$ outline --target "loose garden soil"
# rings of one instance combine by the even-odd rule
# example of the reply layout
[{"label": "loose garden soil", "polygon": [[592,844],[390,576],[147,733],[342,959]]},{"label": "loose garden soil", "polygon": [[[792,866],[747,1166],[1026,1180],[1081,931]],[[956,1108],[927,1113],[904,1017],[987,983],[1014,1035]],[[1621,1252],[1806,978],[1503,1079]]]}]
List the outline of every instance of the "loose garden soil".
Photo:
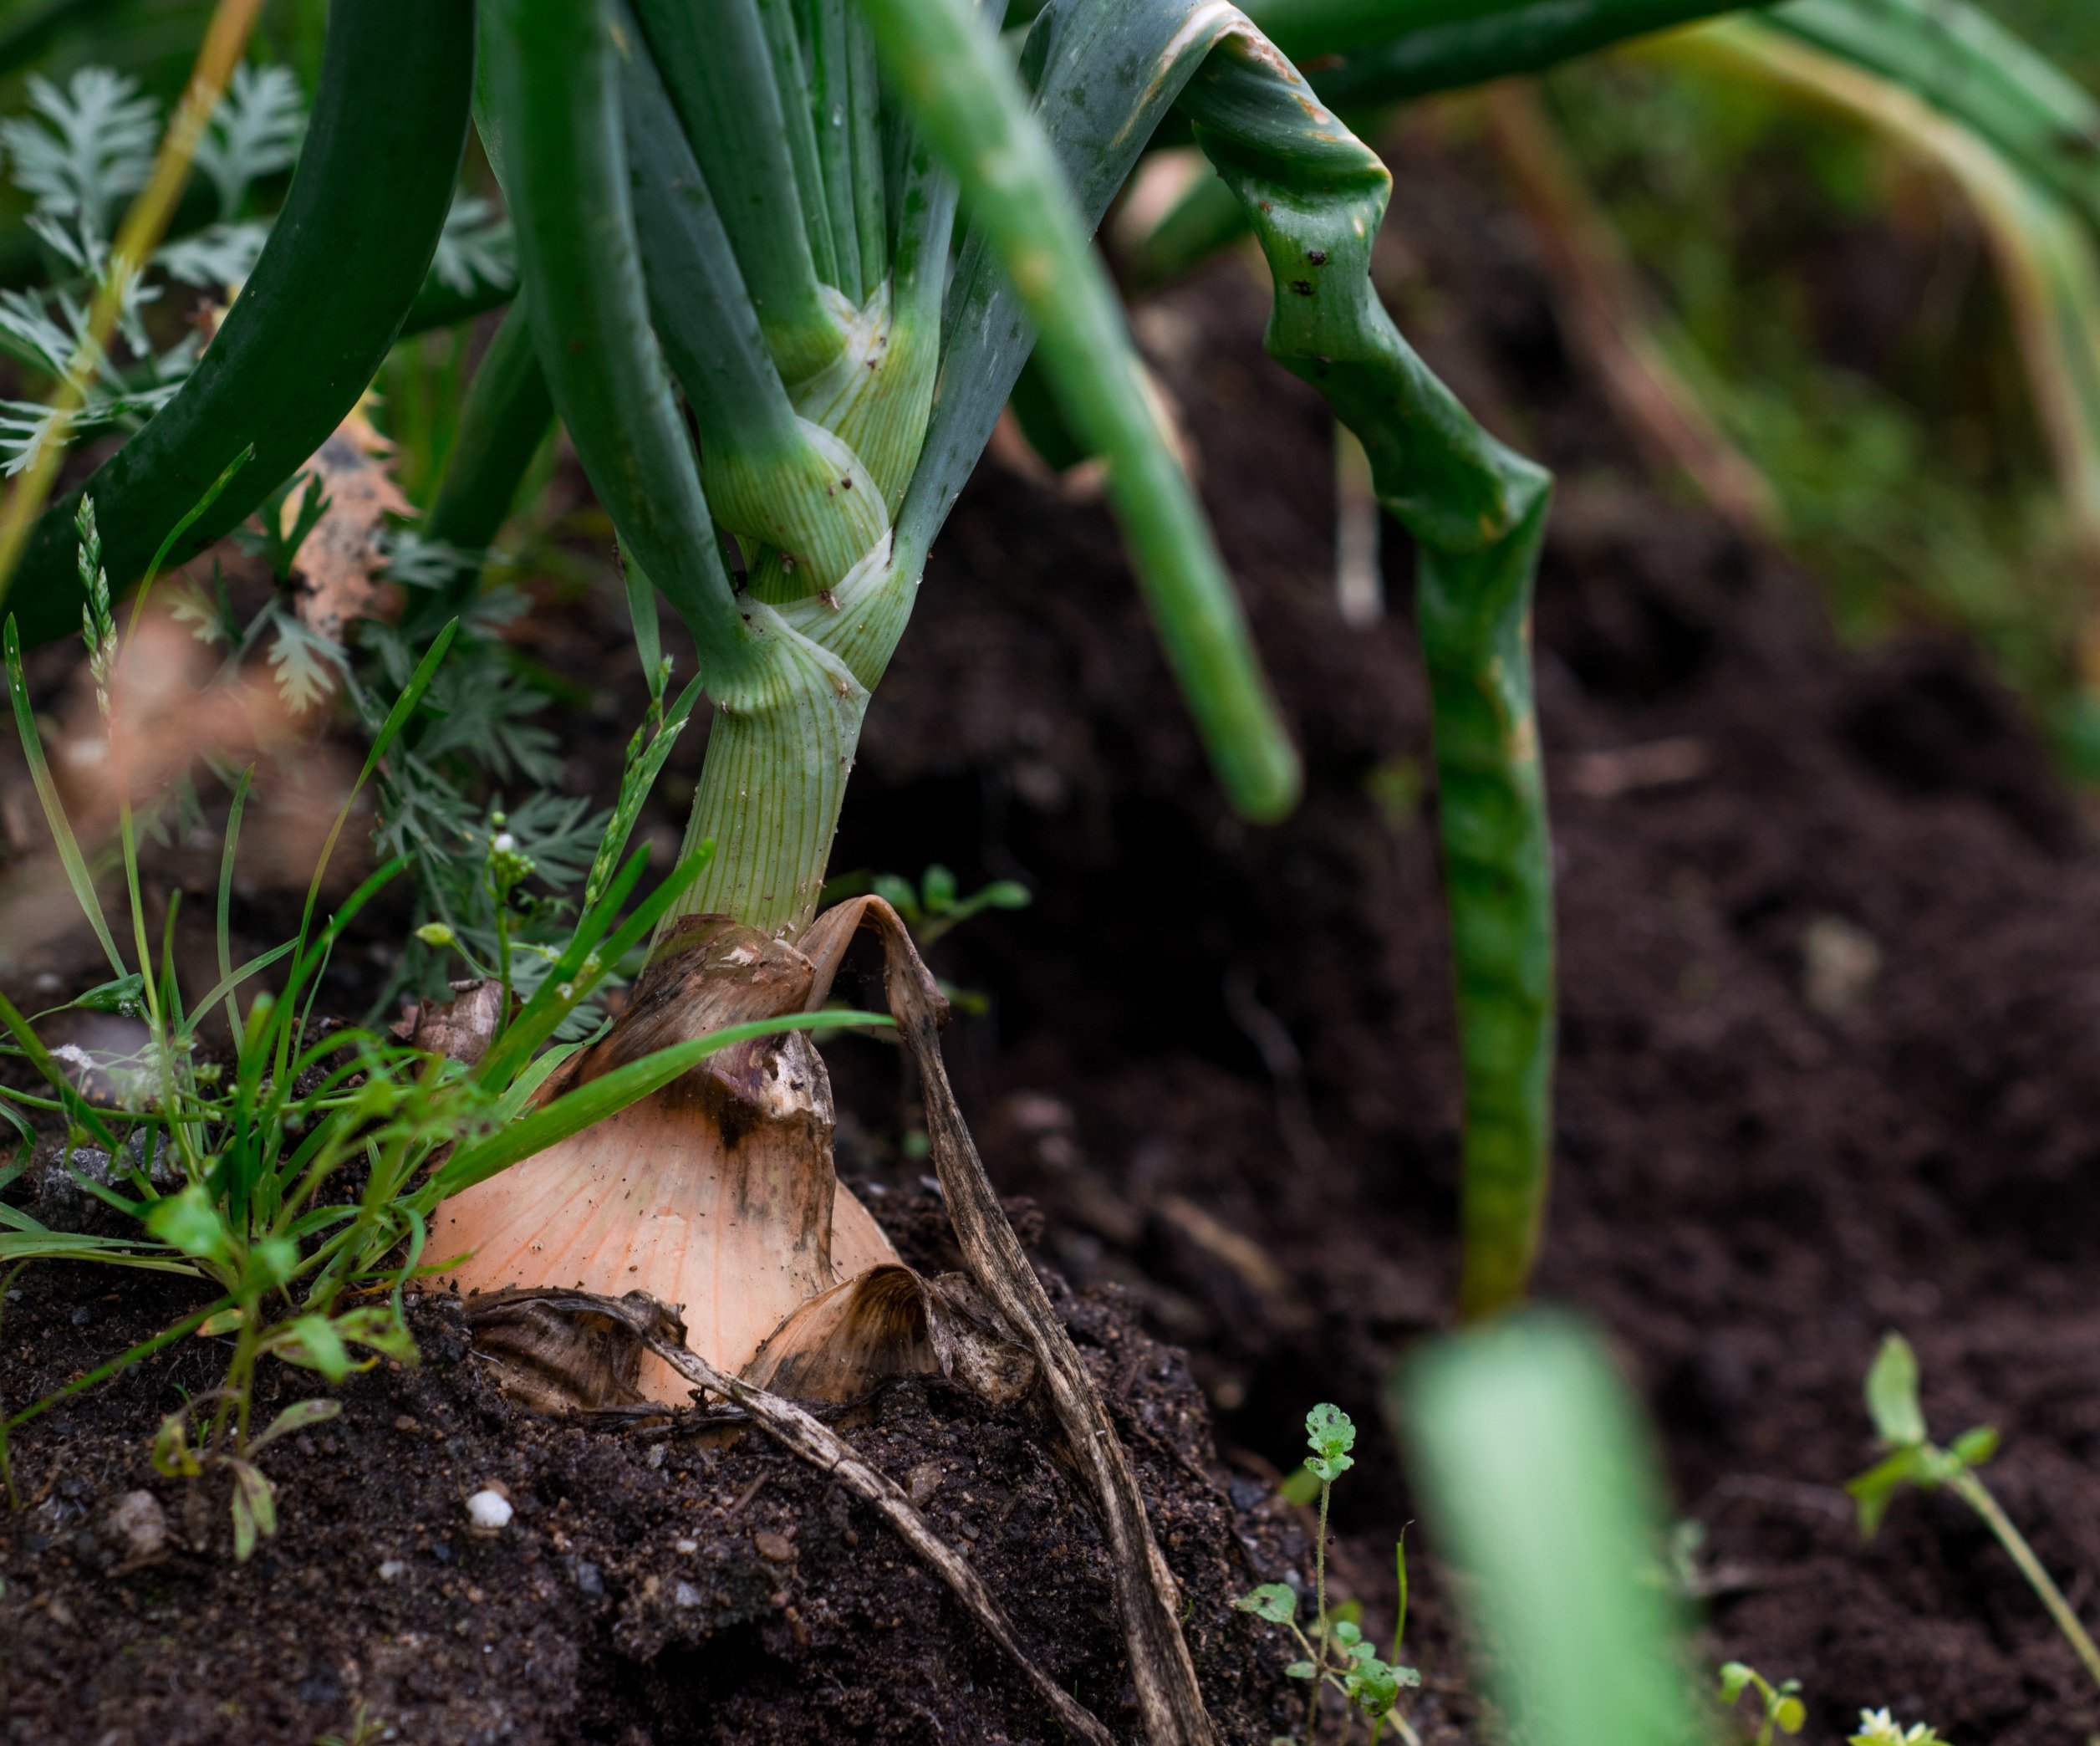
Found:
[{"label": "loose garden soil", "polygon": [[[1444,147],[1414,142],[1380,260],[1402,325],[1490,424],[1562,475],[1537,620],[1539,680],[1561,880],[1562,1027],[1555,1189],[1540,1293],[1598,1319],[1650,1408],[1679,1513],[1705,1533],[1691,1563],[1707,1652],[1804,1682],[1811,1742],[1837,1739],[1863,1705],[1929,1719],[1960,1746],[2055,1746],[2100,1726],[2100,1702],[2001,1552],[1950,1499],[1909,1496],[1863,1549],[1839,1486],[1873,1457],[1858,1382],[1885,1329],[1918,1345],[1936,1432],[1992,1422],[2006,1438],[1990,1480],[2088,1616],[2099,1570],[2100,854],[2018,710],[1961,647],[1923,631],[1863,652],[1837,644],[1807,579],[1651,482],[1566,352],[1525,230]],[[1143,308],[1139,330],[1192,433],[1208,500],[1309,768],[1305,806],[1274,830],[1235,823],[1204,772],[1102,505],[987,464],[957,513],[869,725],[834,868],[1024,878],[1035,906],[972,923],[936,949],[935,967],[984,1004],[950,1034],[956,1081],[1000,1188],[1040,1207],[1040,1246],[1142,1470],[1224,1736],[1256,1745],[1290,1723],[1279,1645],[1226,1605],[1232,1593],[1306,1564],[1304,1523],[1268,1495],[1313,1401],[1338,1401],[1368,1431],[1337,1499],[1338,1568],[1375,1621],[1392,1604],[1391,1543],[1413,1511],[1382,1413],[1392,1367],[1446,1321],[1455,1282],[1456,1076],[1423,683],[1405,608],[1407,555],[1389,528],[1389,618],[1347,630],[1333,605],[1330,427],[1317,399],[1260,357],[1265,291],[1233,260]],[[418,1312],[426,1365],[359,1379],[338,1420],[268,1454],[285,1524],[249,1565],[182,1549],[131,1570],[106,1523],[119,1495],[150,1488],[179,1534],[191,1504],[145,1463],[151,1426],[218,1361],[200,1341],[25,1429],[14,1458],[28,1509],[0,1526],[0,1713],[19,1742],[308,1741],[365,1714],[405,1741],[1046,1740],[1023,1687],[869,1514],[752,1435],[726,1447],[529,1421],[500,1402],[464,1351],[455,1310]],[[1032,1424],[914,1386],[883,1396],[846,1432],[963,1543],[1042,1662],[1119,1729],[1133,1723],[1097,1534]],[[168,1287],[45,1268],[19,1281],[0,1322],[0,1391],[19,1404],[172,1315]],[[925,1255],[933,1220],[894,1050],[854,1039],[828,1047],[842,1110],[841,1167]],[[607,791],[634,706],[633,664],[610,603],[569,600],[523,630],[533,651],[609,699],[575,723],[574,779]],[[1435,1743],[1487,1738],[1432,1538],[1417,1535],[1415,1727]],[[493,1540],[466,1532],[466,1493],[500,1480],[518,1514]],[[681,746],[658,830],[667,838],[699,753]]]}]

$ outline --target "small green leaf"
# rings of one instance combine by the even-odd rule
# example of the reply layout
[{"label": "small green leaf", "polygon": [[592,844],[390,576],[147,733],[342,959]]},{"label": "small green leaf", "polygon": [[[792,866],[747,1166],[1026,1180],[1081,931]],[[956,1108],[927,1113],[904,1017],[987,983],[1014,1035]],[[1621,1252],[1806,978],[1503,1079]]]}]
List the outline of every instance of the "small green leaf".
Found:
[{"label": "small green leaf", "polygon": [[1257,1588],[1234,1602],[1236,1609],[1251,1613],[1272,1623],[1287,1624],[1294,1618],[1298,1598],[1289,1587],[1282,1584],[1268,1584]]},{"label": "small green leaf", "polygon": [[415,937],[423,943],[434,948],[449,947],[456,943],[456,937],[451,927],[440,921],[423,924],[414,931]]},{"label": "small green leaf", "polygon": [[250,1441],[250,1452],[258,1450],[274,1440],[339,1416],[342,1409],[339,1401],[314,1398],[294,1402],[280,1411],[267,1428]]},{"label": "small green leaf", "polygon": [[299,1261],[297,1243],[286,1236],[263,1237],[254,1243],[251,1251],[252,1269],[259,1282],[266,1285],[278,1285],[292,1276]]},{"label": "small green leaf", "polygon": [[232,1473],[234,1484],[232,1509],[234,1528],[234,1548],[236,1562],[244,1562],[252,1555],[258,1537],[268,1538],[276,1533],[273,1488],[267,1476],[248,1462],[229,1458],[226,1463]]},{"label": "small green leaf", "polygon": [[289,1364],[316,1370],[332,1383],[340,1383],[356,1368],[338,1330],[324,1315],[307,1315],[298,1318],[271,1335],[267,1346]]},{"label": "small green leaf", "polygon": [[1364,1714],[1374,1720],[1388,1713],[1398,1700],[1400,1682],[1395,1668],[1374,1657],[1359,1663],[1348,1672],[1343,1682],[1346,1694]]},{"label": "small green leaf", "polygon": [[1315,1677],[1317,1670],[1313,1662],[1307,1661],[1297,1661],[1287,1666],[1285,1672],[1287,1677],[1300,1680],[1311,1680]]},{"label": "small green leaf", "polygon": [[1919,1369],[1915,1355],[1908,1341],[1900,1334],[1887,1334],[1865,1381],[1865,1401],[1879,1437],[1894,1447],[1924,1443],[1928,1432],[1919,1401]]},{"label": "small green leaf", "polygon": [[1027,887],[1015,881],[998,881],[986,886],[976,895],[973,901],[983,907],[1010,911],[1025,909],[1032,903],[1032,896]]},{"label": "small green leaf", "polygon": [[1353,1646],[1362,1642],[1361,1629],[1353,1621],[1341,1619],[1332,1624],[1332,1633],[1335,1640],[1346,1646]]},{"label": "small green leaf", "polygon": [[1988,1462],[1996,1452],[2000,1442],[1999,1433],[1994,1427],[1979,1426],[1965,1432],[1954,1440],[1950,1452],[1965,1468],[1976,1468]]},{"label": "small green leaf", "polygon": [[217,1337],[237,1331],[247,1320],[247,1312],[237,1305],[217,1312],[207,1317],[195,1331],[197,1337]]},{"label": "small green leaf", "polygon": [[157,1431],[151,1447],[150,1459],[155,1470],[168,1478],[193,1478],[202,1472],[201,1463],[188,1446],[185,1412],[180,1412],[165,1417]]},{"label": "small green leaf", "polygon": [[125,977],[101,984],[84,993],[71,1003],[76,1008],[128,1017],[143,1016],[144,977],[134,972]]},{"label": "small green leaf", "polygon": [[1857,1502],[1862,1538],[1870,1539],[1874,1536],[1893,1498],[1907,1483],[1929,1488],[1939,1482],[1924,1449],[1913,1446],[1899,1449],[1848,1483],[1845,1489]]},{"label": "small green leaf", "polygon": [[922,903],[926,914],[933,916],[945,915],[955,906],[957,893],[957,882],[952,871],[943,865],[935,864],[925,868],[921,882]]},{"label": "small green leaf", "polygon": [[231,1262],[233,1252],[232,1234],[216,1202],[201,1183],[190,1183],[176,1193],[157,1202],[144,1221],[150,1233],[176,1249],[196,1259],[222,1263]]},{"label": "small green leaf", "polygon": [[1720,1698],[1725,1703],[1733,1704],[1756,1677],[1750,1667],[1740,1662],[1730,1662],[1723,1665],[1719,1671]]},{"label": "small green leaf", "polygon": [[1338,1406],[1331,1403],[1320,1403],[1309,1412],[1305,1421],[1308,1443],[1314,1454],[1330,1459],[1344,1455],[1353,1447],[1356,1432],[1352,1419]]},{"label": "small green leaf", "polygon": [[1789,1696],[1781,1698],[1771,1708],[1771,1718],[1781,1732],[1789,1735],[1798,1734],[1805,1724],[1806,1716],[1805,1706],[1798,1698]]},{"label": "small green leaf", "polygon": [[390,1305],[374,1305],[351,1310],[334,1319],[334,1326],[343,1340],[365,1346],[405,1366],[415,1366],[420,1359],[413,1338],[402,1321]]}]

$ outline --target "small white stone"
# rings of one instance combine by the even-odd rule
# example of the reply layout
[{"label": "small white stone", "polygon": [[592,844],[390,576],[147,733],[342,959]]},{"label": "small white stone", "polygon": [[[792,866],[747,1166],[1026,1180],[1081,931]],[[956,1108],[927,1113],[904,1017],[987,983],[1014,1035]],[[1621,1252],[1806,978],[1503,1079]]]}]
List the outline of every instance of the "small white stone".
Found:
[{"label": "small white stone", "polygon": [[696,1540],[689,1538],[682,1538],[674,1541],[674,1549],[682,1555],[691,1555],[698,1551],[698,1544]]},{"label": "small white stone", "polygon": [[689,1609],[696,1607],[702,1604],[702,1596],[698,1590],[690,1583],[681,1581],[676,1584],[674,1592],[675,1605],[680,1609]]},{"label": "small white stone", "polygon": [[390,1582],[396,1580],[406,1572],[408,1567],[405,1560],[398,1559],[389,1559],[381,1563],[377,1572],[382,1580]]},{"label": "small white stone", "polygon": [[514,1512],[509,1501],[492,1489],[484,1489],[471,1495],[466,1501],[466,1509],[471,1523],[476,1529],[490,1532],[499,1530],[508,1525]]}]

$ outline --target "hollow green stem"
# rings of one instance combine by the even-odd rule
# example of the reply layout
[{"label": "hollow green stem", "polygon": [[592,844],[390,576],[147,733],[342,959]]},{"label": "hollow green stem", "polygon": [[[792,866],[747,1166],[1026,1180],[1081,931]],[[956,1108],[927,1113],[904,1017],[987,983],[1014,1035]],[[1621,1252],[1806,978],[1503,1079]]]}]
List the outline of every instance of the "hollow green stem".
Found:
[{"label": "hollow green stem", "polygon": [[[482,360],[465,401],[456,436],[422,530],[426,538],[477,553],[492,543],[507,517],[522,478],[553,419],[553,404],[534,349],[529,315],[521,300],[507,309]],[[444,595],[443,616],[451,617],[472,593],[477,569],[462,564]]]},{"label": "hollow green stem", "polygon": [[1038,342],[1075,430],[1107,462],[1109,488],[1163,641],[1227,793],[1250,817],[1273,819],[1295,804],[1301,779],[1297,762],[1258,667],[1241,613],[1186,477],[1157,425],[1119,309],[1057,162],[996,43],[964,0],[862,0],[886,70],[935,149],[956,175],[974,223],[990,238],[1039,335]]},{"label": "hollow green stem", "polygon": [[715,543],[712,520],[650,323],[629,205],[611,22],[600,7],[556,0],[494,0],[483,32],[493,101],[538,357],[584,468],[622,539],[688,624],[711,687],[732,686],[757,677],[765,653],[740,612]]},{"label": "hollow green stem", "polygon": [[722,0],[703,8],[666,0],[635,0],[635,13],[701,170],[721,201],[721,215],[783,378],[792,383],[818,370],[838,353],[841,313],[812,248],[797,160],[801,133],[782,111],[782,80],[767,26],[754,0]]},{"label": "hollow green stem", "polygon": [[1551,855],[1532,696],[1529,628],[1532,592],[1551,496],[1549,476],[1487,435],[1399,336],[1370,282],[1370,254],[1391,186],[1384,166],[1259,38],[1236,34],[1216,46],[1181,96],[1199,143],[1241,202],[1267,258],[1277,291],[1267,348],[1283,365],[1320,391],[1365,447],[1379,499],[1417,541],[1417,623],[1430,682],[1439,803],[1465,1077],[1462,1309],[1469,1316],[1491,1313],[1521,1298],[1539,1239],[1547,1192],[1553,1023]]}]

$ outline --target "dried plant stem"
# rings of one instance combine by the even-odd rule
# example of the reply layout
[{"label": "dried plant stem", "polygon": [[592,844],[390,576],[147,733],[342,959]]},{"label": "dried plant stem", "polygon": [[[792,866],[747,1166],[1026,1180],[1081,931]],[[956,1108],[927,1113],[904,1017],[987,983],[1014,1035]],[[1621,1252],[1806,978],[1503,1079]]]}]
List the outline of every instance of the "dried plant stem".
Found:
[{"label": "dried plant stem", "polygon": [[[880,1512],[907,1543],[948,1585],[1016,1664],[1067,1730],[1094,1746],[1114,1746],[1113,1737],[1102,1723],[1032,1661],[1021,1646],[1011,1621],[971,1567],[937,1535],[904,1491],[885,1475],[860,1458],[849,1445],[802,1407],[756,1386],[727,1376],[682,1345],[669,1342],[643,1317],[629,1322],[653,1353],[692,1383],[744,1408],[766,1431],[791,1452],[824,1470]],[[618,1310],[617,1299],[603,1300],[608,1310]]]},{"label": "dried plant stem", "polygon": [[1139,1706],[1149,1746],[1215,1746],[1216,1738],[1179,1621],[1178,1586],[1154,1539],[1133,1468],[1088,1371],[1027,1258],[985,1172],[948,1079],[937,1036],[947,1005],[895,911],[879,898],[865,897],[837,906],[814,922],[800,944],[820,968],[813,998],[822,1001],[833,966],[859,925],[871,926],[884,942],[889,1005],[920,1083],[931,1156],[964,1260],[973,1281],[1036,1356],[1053,1410],[1094,1499],[1106,1540]]}]

